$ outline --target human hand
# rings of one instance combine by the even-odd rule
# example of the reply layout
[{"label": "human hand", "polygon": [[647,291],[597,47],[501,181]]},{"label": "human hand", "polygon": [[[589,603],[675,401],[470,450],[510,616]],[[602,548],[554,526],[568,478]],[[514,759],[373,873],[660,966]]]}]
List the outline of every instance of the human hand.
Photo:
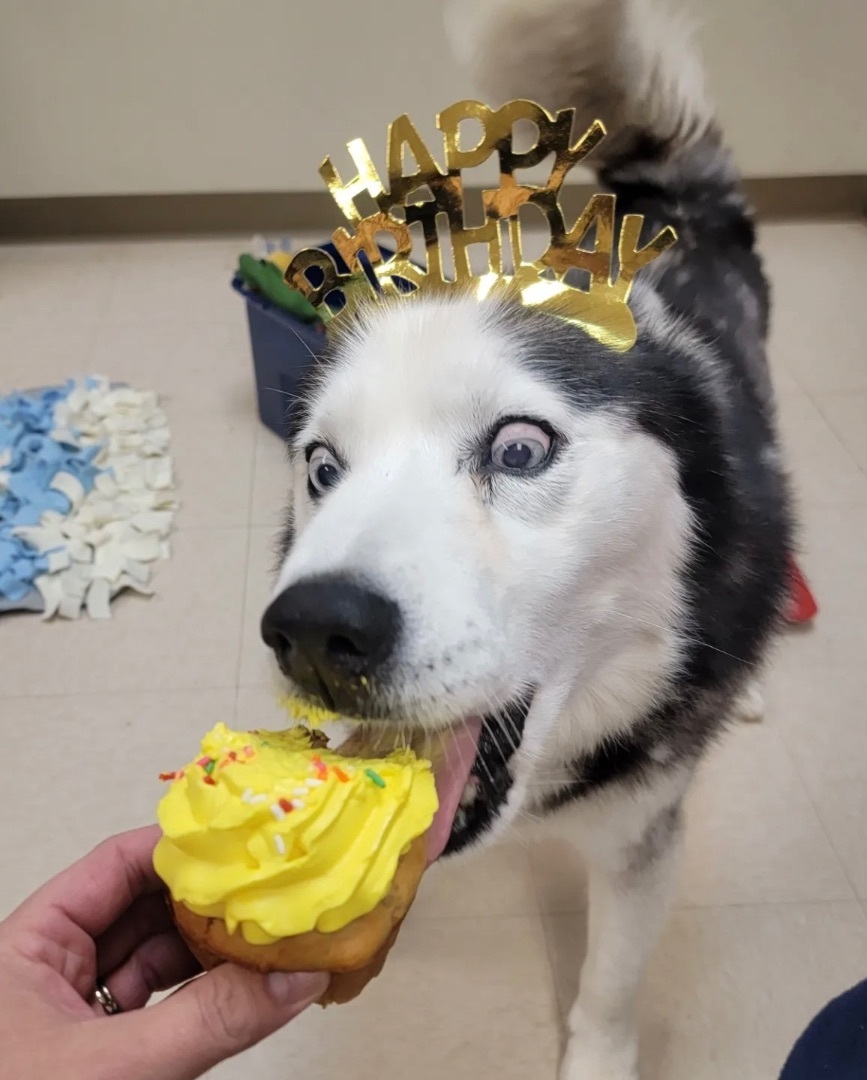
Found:
[{"label": "human hand", "polygon": [[[150,827],[113,837],[45,885],[0,924],[0,1080],[156,1080],[193,1080],[222,1060],[251,1046],[279,1028],[322,995],[329,979],[325,974],[262,975],[226,964],[191,982],[154,1007],[143,1009],[152,994],[188,980],[201,971],[174,928],[151,860],[159,829]],[[97,979],[103,980],[123,1011],[110,1017],[92,1000]]]}]

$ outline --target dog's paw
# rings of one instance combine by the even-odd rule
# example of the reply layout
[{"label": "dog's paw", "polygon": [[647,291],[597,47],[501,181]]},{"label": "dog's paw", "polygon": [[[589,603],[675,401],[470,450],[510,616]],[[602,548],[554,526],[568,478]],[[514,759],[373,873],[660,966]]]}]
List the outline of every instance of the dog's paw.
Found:
[{"label": "dog's paw", "polygon": [[570,1035],[560,1073],[560,1080],[639,1080],[637,1039],[634,1033],[619,1026],[615,1029],[597,1026],[576,1007],[570,1017]]},{"label": "dog's paw", "polygon": [[639,1080],[637,1065],[631,1054],[613,1054],[600,1048],[580,1044],[573,1035],[569,1041],[566,1054],[561,1067],[559,1080]]},{"label": "dog's paw", "polygon": [[758,723],[764,719],[765,711],[765,702],[759,682],[750,682],[735,703],[733,709],[733,717],[736,721],[748,723]]}]

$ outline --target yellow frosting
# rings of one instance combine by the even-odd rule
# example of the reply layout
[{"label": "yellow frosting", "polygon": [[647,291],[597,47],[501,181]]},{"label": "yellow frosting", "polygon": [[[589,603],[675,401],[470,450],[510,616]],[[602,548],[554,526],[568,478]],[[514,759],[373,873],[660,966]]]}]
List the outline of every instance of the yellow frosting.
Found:
[{"label": "yellow frosting", "polygon": [[287,695],[280,699],[280,704],[293,721],[315,728],[326,726],[331,723],[345,721],[345,717],[323,707],[294,696]]},{"label": "yellow frosting", "polygon": [[154,853],[154,866],[175,899],[197,914],[224,919],[230,932],[238,928],[250,944],[261,944],[313,930],[332,933],[373,909],[388,893],[400,857],[431,825],[438,803],[431,766],[406,749],[380,759],[344,758],[326,749],[314,749],[307,729],[293,728],[284,732],[235,732],[220,723],[203,738],[201,756],[169,778],[172,784],[158,806],[158,818],[163,834]]}]

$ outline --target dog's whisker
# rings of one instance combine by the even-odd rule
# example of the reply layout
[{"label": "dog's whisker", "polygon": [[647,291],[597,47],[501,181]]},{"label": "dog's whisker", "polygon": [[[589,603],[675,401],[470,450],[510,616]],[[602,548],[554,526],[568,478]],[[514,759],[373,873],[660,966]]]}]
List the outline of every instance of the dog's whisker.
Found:
[{"label": "dog's whisker", "polygon": [[279,394],[288,398],[292,404],[296,404],[302,400],[301,395],[295,394],[280,388],[269,386],[265,386],[261,389],[271,392]]},{"label": "dog's whisker", "polygon": [[[686,639],[702,647],[749,666],[756,666],[754,662],[713,645],[695,634],[687,634]],[[637,615],[628,613],[609,607],[608,611],[615,616],[635,622],[670,634],[673,628]]]}]

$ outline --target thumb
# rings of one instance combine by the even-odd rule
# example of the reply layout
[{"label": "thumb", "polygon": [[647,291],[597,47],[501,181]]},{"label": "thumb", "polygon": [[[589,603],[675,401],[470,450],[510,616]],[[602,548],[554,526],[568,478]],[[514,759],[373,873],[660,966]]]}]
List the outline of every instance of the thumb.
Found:
[{"label": "thumb", "polygon": [[280,1028],[322,996],[328,986],[329,976],[325,973],[275,973],[264,975],[229,964],[223,964],[185,986],[155,1006],[112,1018],[112,1024],[105,1027],[117,1038],[117,1072],[128,1080],[150,1080],[154,1075],[166,1080],[193,1080],[223,1060],[248,1048]]}]

